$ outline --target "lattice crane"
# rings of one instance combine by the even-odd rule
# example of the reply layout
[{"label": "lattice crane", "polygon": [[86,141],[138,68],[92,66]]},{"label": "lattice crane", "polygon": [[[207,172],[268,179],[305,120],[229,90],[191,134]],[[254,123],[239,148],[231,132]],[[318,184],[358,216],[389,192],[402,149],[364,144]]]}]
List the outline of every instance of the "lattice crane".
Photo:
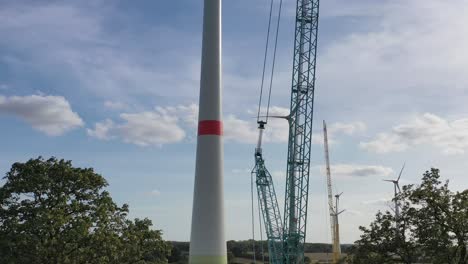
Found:
[{"label": "lattice crane", "polygon": [[327,184],[328,198],[328,202],[330,217],[330,221],[332,241],[332,258],[333,264],[338,264],[341,254],[341,250],[339,232],[339,225],[338,216],[345,210],[339,211],[339,199],[342,193],[335,195],[335,202],[333,199],[332,185],[330,165],[329,155],[328,140],[327,127],[325,121],[323,121],[323,125],[324,145],[326,166]]},{"label": "lattice crane", "polygon": [[285,204],[282,222],[271,176],[265,166],[262,154],[262,138],[266,123],[259,120],[259,139],[255,153],[255,160],[256,164],[252,172],[256,179],[257,190],[267,236],[270,264],[295,264],[304,262],[304,246],[306,235],[309,182],[312,127],[315,84],[317,41],[319,10],[319,0],[297,0],[295,26],[294,57],[293,63],[290,112],[288,116],[281,117],[288,121],[289,129],[288,149],[286,179]]}]

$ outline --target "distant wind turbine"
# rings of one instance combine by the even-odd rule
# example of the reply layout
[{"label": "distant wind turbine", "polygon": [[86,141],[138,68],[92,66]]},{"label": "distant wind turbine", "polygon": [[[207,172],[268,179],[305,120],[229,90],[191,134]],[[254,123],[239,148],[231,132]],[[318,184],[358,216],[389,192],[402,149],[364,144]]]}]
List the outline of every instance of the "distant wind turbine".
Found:
[{"label": "distant wind turbine", "polygon": [[404,163],[397,179],[395,180],[385,180],[383,181],[392,182],[394,185],[394,193],[395,211],[395,215],[396,219],[399,219],[400,215],[399,210],[399,203],[397,199],[397,196],[400,191],[401,193],[401,190],[399,185],[399,181],[400,179],[406,163]]}]

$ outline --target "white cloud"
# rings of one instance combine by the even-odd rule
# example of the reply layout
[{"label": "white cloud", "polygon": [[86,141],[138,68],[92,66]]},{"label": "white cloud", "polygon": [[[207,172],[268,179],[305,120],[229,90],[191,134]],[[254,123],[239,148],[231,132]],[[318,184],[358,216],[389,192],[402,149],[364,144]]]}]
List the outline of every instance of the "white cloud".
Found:
[{"label": "white cloud", "polygon": [[[269,122],[268,126],[265,133],[266,142],[273,142],[284,143],[288,141],[289,131],[289,125],[287,120],[283,119],[274,118],[270,118],[268,122]],[[270,115],[285,116],[289,114],[289,109],[287,108],[272,106],[270,109]]]},{"label": "white cloud", "polygon": [[401,142],[401,139],[396,135],[385,133],[378,134],[376,139],[368,142],[360,142],[360,146],[361,148],[371,152],[379,153],[400,152],[406,150],[409,146],[405,143]]},{"label": "white cloud", "polygon": [[[274,116],[285,116],[289,115],[289,108],[282,107],[276,106],[271,106],[269,111],[269,115]],[[264,111],[266,110],[262,109],[263,112],[266,112]]]},{"label": "white cloud", "polygon": [[[240,143],[255,144],[258,139],[258,126],[254,117],[246,120],[237,117],[236,115],[230,114],[225,117],[224,122],[224,127],[225,139],[228,141],[232,141]],[[263,142],[283,143],[288,141],[288,123],[285,119],[271,118],[270,116],[264,132]],[[271,105],[269,115],[274,116],[285,116],[289,113],[289,109]],[[250,110],[245,111],[250,115],[257,115],[257,110]],[[261,108],[262,113],[266,113],[265,109]]]},{"label": "white cloud", "polygon": [[160,196],[161,192],[157,189],[155,189],[150,192],[149,193],[150,196]]},{"label": "white cloud", "polygon": [[345,209],[345,213],[348,214],[355,216],[359,216],[363,215],[363,212],[362,212],[358,210],[349,209]]},{"label": "white cloud", "polygon": [[120,114],[121,122],[117,122],[107,119],[101,122],[97,122],[94,129],[87,129],[88,135],[96,138],[105,140],[113,138],[119,138],[125,142],[142,146],[160,146],[166,144],[181,142],[188,134],[186,130],[190,130],[194,131],[197,123],[198,106],[195,104],[183,105],[164,107],[157,107],[152,111],[146,111],[134,113],[124,113]]},{"label": "white cloud", "polygon": [[360,142],[360,147],[370,152],[383,153],[396,152],[403,151],[412,146],[421,145],[431,145],[441,149],[444,154],[463,154],[468,148],[468,118],[457,119],[453,121],[449,121],[430,113],[416,116],[404,123],[393,127],[390,132],[382,133],[378,134],[376,139],[366,142]]},{"label": "white cloud", "polygon": [[[312,138],[312,144],[322,145],[324,144],[324,140],[323,133],[313,133]],[[334,139],[330,138],[330,134],[328,137],[328,144],[331,145],[336,144],[336,141]]]},{"label": "white cloud", "polygon": [[[235,115],[230,114],[225,119],[225,136],[228,141],[235,141],[235,142],[252,144],[257,142],[258,138],[258,126],[253,118],[249,120],[240,119]],[[287,120],[280,118],[270,117],[264,133],[263,142],[284,143],[288,142],[289,128]],[[339,134],[353,135],[362,132],[366,130],[366,125],[362,122],[351,122],[347,123],[339,122],[334,123],[328,126],[328,136],[329,144],[333,144],[336,143],[335,136]],[[284,107],[272,106],[269,112],[269,116],[287,116],[289,113],[289,109]],[[323,144],[323,133],[314,133],[312,137],[312,143],[317,144]],[[246,112],[251,115],[257,115],[257,110],[251,110],[251,109]],[[261,114],[265,114],[267,109],[263,108],[261,110]]]},{"label": "white cloud", "polygon": [[[88,135],[100,139],[108,139],[116,135],[126,142],[136,144],[141,146],[160,145],[179,142],[184,139],[187,135],[191,135],[190,131],[196,132],[198,116],[198,104],[193,104],[162,107],[156,107],[153,111],[149,111],[134,113],[124,113],[119,116],[126,122],[122,123],[117,123],[109,119],[96,123],[94,129],[87,129]],[[244,120],[232,114],[227,114],[224,119],[224,137],[227,142],[233,142],[249,144],[253,144],[257,143],[258,133],[257,125],[254,118],[250,120]],[[264,142],[287,142],[288,138],[288,125],[285,119],[270,119],[264,135]],[[284,108],[273,106],[270,112],[273,115],[285,115],[288,110]]]},{"label": "white cloud", "polygon": [[286,171],[276,170],[275,170],[271,172],[271,175],[275,183],[276,181],[276,183],[283,182],[285,180],[286,176]]},{"label": "white cloud", "polygon": [[124,110],[128,109],[128,105],[119,101],[110,101],[108,100],[104,102],[104,106],[109,109],[114,110]]},{"label": "white cloud", "polygon": [[230,141],[253,144],[257,141],[258,134],[254,120],[250,121],[242,120],[233,115],[229,115],[224,118],[224,136],[225,140]]},{"label": "white cloud", "polygon": [[92,137],[94,137],[100,139],[107,140],[111,139],[112,136],[109,134],[114,127],[115,129],[115,125],[113,121],[109,119],[103,120],[105,121],[95,123],[95,128],[93,129],[87,129],[87,134]]},{"label": "white cloud", "polygon": [[[383,123],[398,114],[411,110],[422,111],[436,107],[440,111],[463,112],[466,108],[468,77],[468,53],[464,51],[468,43],[468,33],[466,12],[468,11],[468,2],[464,0],[445,1],[441,0],[414,0],[351,1],[335,0],[336,13],[344,12],[340,21],[353,24],[353,30],[343,32],[331,41],[330,45],[325,45],[319,54],[318,83],[319,87],[326,86],[329,96],[321,97],[321,102],[340,106],[340,109],[353,109],[345,113],[353,117],[363,117]],[[353,10],[347,7],[358,6],[360,10]]]},{"label": "white cloud", "polygon": [[361,17],[378,16],[382,16],[382,6],[387,0],[377,1],[379,2],[374,1],[358,0],[351,2],[344,0],[332,0],[321,3],[321,17],[329,17],[333,18],[336,17],[340,18],[347,17]]},{"label": "white cloud", "polygon": [[[194,33],[180,28],[176,30],[164,25],[149,27],[139,27],[137,32],[126,19],[127,15],[114,5],[104,4],[100,1],[86,3],[78,2],[53,2],[37,4],[12,3],[3,5],[0,11],[0,31],[2,35],[0,42],[15,51],[21,51],[22,56],[18,57],[13,51],[0,59],[14,69],[25,67],[41,74],[56,72],[78,84],[80,89],[87,90],[102,98],[119,98],[131,100],[136,96],[167,96],[172,95],[193,98],[197,95],[195,87],[199,84],[199,70],[194,74],[192,70],[199,60],[198,53],[199,40]],[[125,22],[117,34],[107,22],[124,18]],[[178,49],[184,49],[184,54],[180,53]],[[140,41],[134,40],[137,35]],[[180,40],[177,44],[174,39]],[[159,60],[154,60],[155,55]]]},{"label": "white cloud", "polygon": [[[336,139],[337,135],[344,134],[349,136],[357,134],[364,132],[367,129],[366,124],[360,121],[345,123],[341,122],[337,122],[327,125],[327,129],[328,143],[330,145],[338,143]],[[315,144],[323,145],[324,143],[323,129],[321,125],[320,128],[321,128],[320,133],[313,133],[312,138],[312,143]]]},{"label": "white cloud", "polygon": [[144,112],[131,114],[125,113],[121,114],[120,116],[125,122],[119,126],[119,131],[122,138],[125,142],[132,143],[140,146],[159,145],[180,142],[185,136],[185,132],[178,124],[178,118],[175,116],[171,116],[159,111],[152,112]]},{"label": "white cloud", "polygon": [[232,169],[231,172],[233,174],[250,174],[252,169],[246,168],[242,169]]},{"label": "white cloud", "polygon": [[337,122],[330,125],[327,132],[330,134],[342,133],[344,134],[351,135],[362,132],[366,130],[366,125],[362,122],[357,121],[359,122],[342,123],[344,122]]},{"label": "white cloud", "polygon": [[[336,164],[331,167],[331,174],[335,177],[385,177],[391,174],[393,171],[391,168],[382,166],[374,165],[369,165],[347,164]],[[325,167],[321,166],[322,173],[325,173]]]},{"label": "white cloud", "polygon": [[71,130],[84,125],[84,123],[77,113],[73,112],[69,103],[64,97],[60,96],[28,95],[30,96],[9,96],[11,97],[0,96],[0,113],[17,116],[24,120],[34,128],[48,135],[53,136],[61,135]]},{"label": "white cloud", "polygon": [[[245,120],[241,119],[234,115],[228,115],[224,120],[224,133],[226,141],[235,141],[233,142],[252,144],[256,143],[258,139],[258,127],[254,119],[250,120]],[[280,119],[270,119],[265,129],[263,140],[263,142],[283,143],[288,141],[288,124],[286,120]]]},{"label": "white cloud", "polygon": [[390,198],[380,198],[380,199],[364,201],[361,203],[365,205],[376,206],[386,206],[390,205],[392,199]]},{"label": "white cloud", "polygon": [[198,115],[198,105],[194,103],[192,103],[188,105],[180,105],[173,107],[174,106],[164,107],[157,107],[156,110],[162,113],[169,115],[174,115],[178,117],[186,124],[192,127],[197,127]]}]

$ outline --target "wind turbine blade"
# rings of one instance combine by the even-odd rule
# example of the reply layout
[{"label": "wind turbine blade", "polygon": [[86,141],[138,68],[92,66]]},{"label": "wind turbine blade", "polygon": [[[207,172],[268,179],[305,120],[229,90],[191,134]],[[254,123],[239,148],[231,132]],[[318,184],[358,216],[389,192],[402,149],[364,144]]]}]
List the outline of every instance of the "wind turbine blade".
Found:
[{"label": "wind turbine blade", "polygon": [[401,191],[400,187],[398,183],[396,183],[397,189],[398,187],[399,192],[401,192]]},{"label": "wind turbine blade", "polygon": [[392,180],[387,180],[383,179],[383,181],[391,182],[395,182]]},{"label": "wind turbine blade", "polygon": [[406,164],[406,161],[403,165],[398,177],[397,182],[398,182],[401,176]]},{"label": "wind turbine blade", "polygon": [[265,115],[262,115],[258,117],[269,117],[282,118],[289,117],[286,115],[287,116],[277,115],[267,115],[269,116]]}]

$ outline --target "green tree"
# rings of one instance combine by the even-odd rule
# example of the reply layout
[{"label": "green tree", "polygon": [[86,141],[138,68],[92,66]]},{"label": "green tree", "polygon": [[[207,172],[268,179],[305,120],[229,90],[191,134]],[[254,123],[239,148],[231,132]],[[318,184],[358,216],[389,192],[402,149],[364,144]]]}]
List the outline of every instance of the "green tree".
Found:
[{"label": "green tree", "polygon": [[435,263],[451,263],[466,264],[468,261],[467,251],[468,241],[468,190],[454,193],[449,190],[449,182],[442,183],[440,180],[440,173],[438,169],[433,168],[429,171],[426,171],[423,176],[421,185],[417,186],[410,185],[404,186],[403,191],[400,195],[400,199],[405,201],[403,208],[405,214],[411,222],[412,230],[417,239],[417,242],[423,251],[425,256]]},{"label": "green tree", "polygon": [[182,258],[182,253],[178,247],[174,246],[173,247],[171,251],[171,254],[168,259],[168,262],[171,263],[178,263]]},{"label": "green tree", "polygon": [[227,257],[228,263],[235,263],[233,262],[235,257],[233,253],[230,251],[227,252]]},{"label": "green tree", "polygon": [[228,251],[231,251],[235,257],[243,257],[247,256],[248,252],[252,250],[252,241],[239,241],[229,240],[231,241],[227,241],[227,247]]},{"label": "green tree", "polygon": [[348,259],[349,263],[412,263],[418,261],[433,263],[443,263],[464,264],[468,262],[467,250],[468,240],[468,190],[453,193],[449,190],[448,181],[443,184],[440,180],[439,170],[434,168],[425,172],[420,185],[411,185],[403,186],[402,191],[397,197],[401,206],[400,216],[397,220],[390,212],[379,212],[369,228],[359,227],[363,233],[360,238],[355,244]]},{"label": "green tree", "polygon": [[59,160],[52,158],[45,160],[40,157],[23,163],[14,163],[4,178],[6,182],[0,189],[0,263],[120,263],[167,263],[166,256],[170,254],[170,246],[162,240],[161,230],[151,230],[152,222],[147,219],[127,220],[128,205],[117,206],[104,188],[108,185],[105,179],[90,168],[77,168],[72,166],[71,161]]},{"label": "green tree", "polygon": [[414,240],[407,235],[403,235],[406,221],[404,219],[400,219],[399,231],[396,227],[394,216],[388,211],[384,213],[380,212],[376,213],[376,219],[371,223],[369,228],[363,227],[358,227],[363,233],[358,241],[356,241],[354,246],[348,259],[351,263],[367,264],[378,263],[405,263],[410,264],[414,262],[417,252]]}]

